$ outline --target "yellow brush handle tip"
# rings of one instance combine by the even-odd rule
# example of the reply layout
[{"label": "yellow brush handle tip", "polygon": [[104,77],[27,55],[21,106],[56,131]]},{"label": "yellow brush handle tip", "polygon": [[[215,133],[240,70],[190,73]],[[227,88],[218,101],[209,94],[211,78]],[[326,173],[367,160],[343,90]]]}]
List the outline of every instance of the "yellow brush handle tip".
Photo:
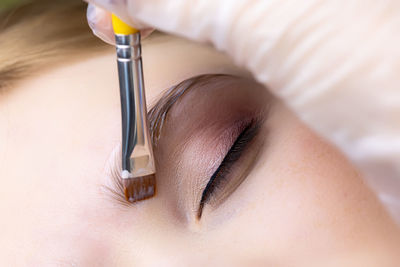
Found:
[{"label": "yellow brush handle tip", "polygon": [[112,23],[115,35],[116,34],[128,35],[133,34],[139,32],[139,30],[132,27],[127,24],[117,17],[116,15],[112,14]]}]

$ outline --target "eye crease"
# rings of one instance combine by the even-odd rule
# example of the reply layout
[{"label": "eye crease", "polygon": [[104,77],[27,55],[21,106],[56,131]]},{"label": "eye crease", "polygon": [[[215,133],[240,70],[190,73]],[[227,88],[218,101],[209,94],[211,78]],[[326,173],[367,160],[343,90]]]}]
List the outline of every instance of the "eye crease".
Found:
[{"label": "eye crease", "polygon": [[[234,164],[238,162],[259,132],[262,122],[260,121],[253,120],[249,123],[248,123],[239,135],[227,153],[219,166],[210,179],[203,191],[198,210],[197,214],[197,218],[200,219],[203,211],[204,205],[208,203],[210,199],[214,195],[218,193],[218,189],[231,178],[232,173],[231,171]],[[238,186],[241,182],[241,181],[236,183]]]},{"label": "eye crease", "polygon": [[[268,116],[272,98],[261,85],[243,77],[221,74],[207,74],[189,78],[164,91],[151,108],[148,114],[151,138],[155,153],[156,167],[164,184],[160,183],[159,191],[165,190],[174,197],[172,204],[179,207],[178,211],[183,221],[187,218],[198,220],[209,214],[209,209],[216,209],[231,196],[242,183],[247,178],[258,158],[258,154],[262,151],[265,136],[260,133]],[[121,179],[118,174],[120,167],[120,155],[118,151],[114,160],[110,164],[112,185],[106,187],[114,200],[126,207],[136,205],[126,201],[123,193]],[[174,157],[168,156],[175,153]]]}]

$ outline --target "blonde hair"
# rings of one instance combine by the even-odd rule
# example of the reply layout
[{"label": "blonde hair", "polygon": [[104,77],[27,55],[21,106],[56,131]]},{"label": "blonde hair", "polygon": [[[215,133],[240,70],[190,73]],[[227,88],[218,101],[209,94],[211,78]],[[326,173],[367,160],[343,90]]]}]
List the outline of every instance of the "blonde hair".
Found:
[{"label": "blonde hair", "polygon": [[31,0],[9,10],[0,13],[0,89],[4,90],[6,88],[15,81],[33,74],[36,70],[46,65],[57,63],[59,60],[83,53],[94,52],[101,50],[108,46],[93,35],[87,24],[86,15],[86,5],[80,0]]}]

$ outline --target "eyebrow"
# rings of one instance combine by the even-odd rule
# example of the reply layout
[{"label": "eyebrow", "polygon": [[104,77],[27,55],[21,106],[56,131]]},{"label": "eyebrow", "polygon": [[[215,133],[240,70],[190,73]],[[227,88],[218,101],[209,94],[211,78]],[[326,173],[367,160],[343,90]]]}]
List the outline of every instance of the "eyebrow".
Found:
[{"label": "eyebrow", "polygon": [[[154,149],[157,145],[169,112],[174,105],[188,92],[197,88],[205,86],[211,83],[215,83],[225,79],[230,79],[236,76],[225,74],[203,74],[189,78],[173,86],[166,90],[148,112],[149,128],[151,140]],[[112,186],[104,186],[106,190],[115,202],[124,206],[130,206],[135,203],[127,202],[124,195],[124,187],[122,183],[122,179],[120,175],[121,171],[121,153],[110,163],[112,164],[110,173],[112,180]]]}]

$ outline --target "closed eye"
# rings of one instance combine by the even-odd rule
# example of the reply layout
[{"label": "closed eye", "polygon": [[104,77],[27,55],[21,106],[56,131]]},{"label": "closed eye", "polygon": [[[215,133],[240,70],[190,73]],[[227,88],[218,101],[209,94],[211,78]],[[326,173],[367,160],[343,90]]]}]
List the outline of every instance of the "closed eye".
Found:
[{"label": "closed eye", "polygon": [[[208,202],[213,195],[218,193],[226,183],[228,179],[232,178],[231,176],[236,174],[231,172],[233,165],[237,163],[256,136],[260,129],[262,122],[253,120],[246,125],[237,138],[225,156],[223,160],[215,172],[210,179],[205,188],[202,195],[197,215],[198,219],[202,218],[201,217],[204,205]],[[240,183],[237,182],[238,186]],[[240,177],[243,179],[245,177]]]},{"label": "closed eye", "polygon": [[[188,218],[199,219],[203,214],[204,206],[217,207],[230,196],[245,179],[254,165],[262,146],[263,134],[259,134],[266,118],[271,97],[265,88],[253,81],[248,79],[229,75],[212,74],[197,76],[186,80],[167,90],[150,110],[149,115],[150,132],[156,161],[158,194],[154,199],[162,194],[163,200],[169,201],[177,207],[176,212],[181,213],[180,218]],[[114,198],[121,202],[125,201],[119,176],[120,170],[120,156],[114,162],[113,180],[115,185],[109,188]],[[126,201],[125,205],[132,205]]]}]

